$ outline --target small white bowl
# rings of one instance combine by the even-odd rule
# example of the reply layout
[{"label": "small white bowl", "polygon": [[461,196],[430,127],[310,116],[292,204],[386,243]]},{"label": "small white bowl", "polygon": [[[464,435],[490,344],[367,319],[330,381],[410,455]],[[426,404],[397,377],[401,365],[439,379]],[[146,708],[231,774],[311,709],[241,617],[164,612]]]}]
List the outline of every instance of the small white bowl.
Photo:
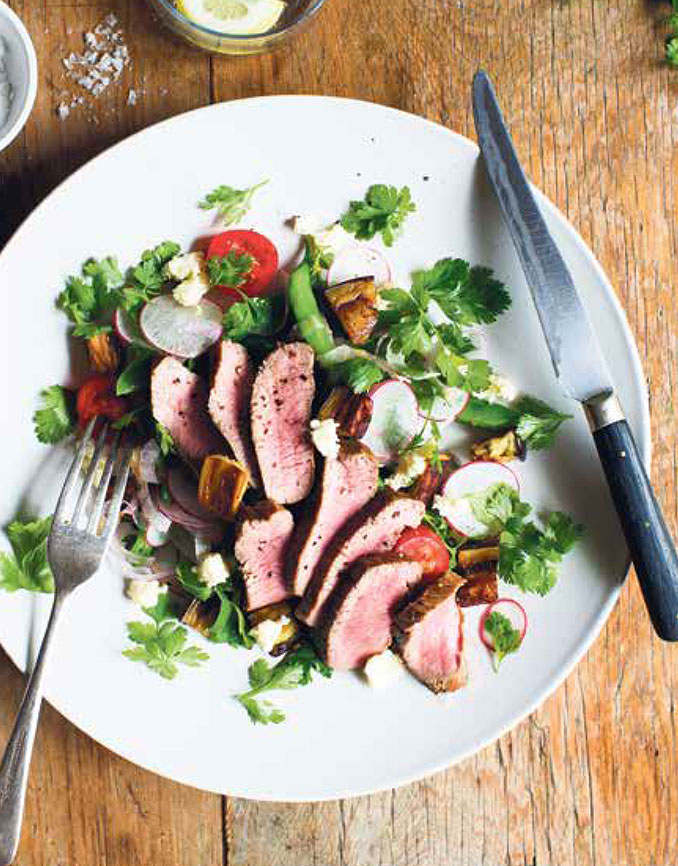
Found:
[{"label": "small white bowl", "polygon": [[5,61],[7,65],[12,91],[12,98],[9,114],[6,121],[0,125],[0,151],[4,150],[23,128],[33,107],[36,95],[38,74],[36,53],[31,39],[23,23],[6,3],[0,0],[0,37],[4,41],[6,49]]}]

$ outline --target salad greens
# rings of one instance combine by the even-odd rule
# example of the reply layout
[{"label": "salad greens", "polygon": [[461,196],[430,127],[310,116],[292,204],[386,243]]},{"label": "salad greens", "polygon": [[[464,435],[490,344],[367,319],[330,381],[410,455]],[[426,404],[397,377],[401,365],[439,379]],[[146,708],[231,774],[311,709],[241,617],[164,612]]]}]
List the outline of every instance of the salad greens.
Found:
[{"label": "salad greens", "polygon": [[674,67],[678,67],[678,0],[671,0],[672,12],[668,20],[669,32],[665,39],[665,59],[668,65]]},{"label": "salad greens", "polygon": [[46,518],[24,521],[17,519],[11,522],[5,529],[12,549],[12,554],[0,553],[0,588],[12,592],[23,589],[35,592],[50,593],[54,591],[53,577],[47,561],[47,540],[51,526],[52,516]]},{"label": "salad greens", "polygon": [[251,273],[254,263],[254,257],[245,252],[241,253],[231,249],[226,255],[210,257],[207,261],[207,268],[210,285],[232,288],[240,287]]},{"label": "salad greens", "polygon": [[261,694],[274,690],[290,690],[310,683],[314,671],[325,677],[330,677],[333,671],[319,659],[314,650],[308,643],[291,651],[277,664],[271,665],[264,659],[258,659],[248,669],[250,690],[234,696],[247,711],[252,722],[260,724],[278,724],[285,720],[285,715],[266,700],[257,700]]},{"label": "salad greens", "polygon": [[138,313],[143,305],[161,293],[163,287],[166,281],[165,265],[181,252],[181,247],[174,241],[164,241],[156,246],[143,252],[137,265],[129,269],[125,286],[120,293],[119,300],[119,305],[129,313]]},{"label": "salad greens", "polygon": [[575,523],[569,515],[554,510],[545,518],[543,530],[527,518],[532,510],[531,506],[521,501],[515,489],[504,483],[498,483],[469,498],[471,507],[476,518],[488,527],[488,535],[499,534],[499,575],[503,581],[518,586],[522,591],[545,595],[552,589],[557,579],[557,565],[582,537],[583,527]]},{"label": "salad greens", "polygon": [[513,428],[520,439],[533,450],[542,450],[552,446],[560,427],[564,421],[571,419],[572,415],[561,413],[534,397],[526,395],[519,398],[509,406],[472,396],[467,405],[457,418],[459,422],[470,426],[492,430],[503,430]]},{"label": "salad greens", "polygon": [[34,427],[36,438],[44,444],[55,444],[61,441],[73,432],[75,425],[73,417],[72,405],[73,401],[71,393],[60,385],[55,385],[40,391],[40,404],[33,416]]},{"label": "salad greens", "polygon": [[376,234],[380,234],[385,245],[390,248],[399,234],[407,216],[416,210],[416,206],[412,200],[409,188],[405,186],[400,189],[383,184],[376,184],[369,187],[364,199],[351,201],[348,210],[341,218],[341,225],[348,232],[354,235],[359,240],[371,240]]},{"label": "salad greens", "polygon": [[224,335],[232,340],[243,341],[250,336],[267,336],[273,333],[275,328],[275,301],[270,297],[250,297],[243,295],[242,300],[231,305],[223,316]]},{"label": "salad greens", "polygon": [[199,208],[205,210],[216,209],[219,219],[224,226],[229,226],[242,220],[250,208],[253,197],[256,191],[267,184],[269,180],[265,180],[248,188],[242,189],[236,189],[227,185],[221,185],[217,187],[198,203]]},{"label": "salad greens", "polygon": [[57,305],[68,317],[73,324],[72,332],[74,336],[86,338],[112,331],[111,322],[113,313],[120,301],[119,290],[123,282],[123,276],[118,267],[116,259],[112,257],[107,257],[101,260],[90,259],[83,265],[80,276],[68,276],[64,290],[57,297]]},{"label": "salad greens", "polygon": [[179,671],[179,664],[191,667],[198,667],[203,662],[209,659],[209,655],[197,646],[186,645],[188,636],[187,629],[175,623],[168,592],[164,592],[154,608],[143,608],[144,613],[151,617],[152,623],[135,621],[127,623],[128,639],[136,645],[123,651],[123,655],[130,660],[140,662],[164,678],[170,680],[175,678]]},{"label": "salad greens", "polygon": [[496,671],[507,655],[516,652],[522,644],[522,637],[520,631],[514,627],[508,617],[498,611],[492,611],[484,621],[484,631],[492,638],[493,650],[493,663]]}]

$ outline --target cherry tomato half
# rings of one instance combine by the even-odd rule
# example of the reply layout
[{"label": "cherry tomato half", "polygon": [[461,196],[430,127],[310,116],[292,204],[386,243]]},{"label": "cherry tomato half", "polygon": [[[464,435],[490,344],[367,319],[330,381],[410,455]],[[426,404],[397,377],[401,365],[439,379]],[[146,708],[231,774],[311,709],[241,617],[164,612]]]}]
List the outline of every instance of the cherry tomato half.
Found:
[{"label": "cherry tomato half", "polygon": [[[241,254],[245,253],[251,256],[254,260],[251,272],[239,289],[246,294],[252,296],[265,294],[273,284],[278,270],[279,260],[278,253],[272,242],[264,236],[254,231],[248,230],[229,230],[213,237],[209,244],[207,251],[207,259],[217,256],[222,257],[233,251]],[[218,286],[220,291],[232,297],[239,297],[238,292],[223,286]]]},{"label": "cherry tomato half", "polygon": [[107,375],[93,375],[86,380],[78,390],[76,404],[80,427],[85,427],[89,420],[97,415],[103,416],[112,420],[117,420],[125,414],[128,408],[126,400],[115,396],[115,376]]},{"label": "cherry tomato half", "polygon": [[395,546],[396,551],[421,564],[424,576],[431,577],[440,576],[448,571],[450,559],[449,552],[440,537],[428,527],[421,526],[416,528],[408,528],[404,530]]}]

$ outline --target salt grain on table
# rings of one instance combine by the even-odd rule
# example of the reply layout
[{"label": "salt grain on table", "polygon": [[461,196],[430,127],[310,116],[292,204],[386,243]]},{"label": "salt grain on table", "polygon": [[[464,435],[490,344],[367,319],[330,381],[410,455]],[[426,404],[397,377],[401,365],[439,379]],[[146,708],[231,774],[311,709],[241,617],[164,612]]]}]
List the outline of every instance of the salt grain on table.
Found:
[{"label": "salt grain on table", "polygon": [[[115,15],[111,13],[91,31],[84,33],[85,51],[80,54],[73,52],[62,61],[70,78],[97,98],[111,83],[120,77],[124,68],[129,64],[129,51],[124,41],[123,32]],[[58,108],[60,118],[62,113]]]}]

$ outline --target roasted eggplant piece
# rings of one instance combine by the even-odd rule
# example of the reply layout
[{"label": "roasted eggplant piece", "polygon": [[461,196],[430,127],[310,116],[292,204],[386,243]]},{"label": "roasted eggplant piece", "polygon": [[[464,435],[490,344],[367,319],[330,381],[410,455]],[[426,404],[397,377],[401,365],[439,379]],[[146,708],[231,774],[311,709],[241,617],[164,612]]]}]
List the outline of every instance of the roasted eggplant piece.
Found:
[{"label": "roasted eggplant piece", "polygon": [[233,520],[239,509],[250,480],[247,470],[238,462],[222,455],[209,455],[204,460],[200,475],[198,491],[198,497],[200,504],[225,520]]},{"label": "roasted eggplant piece", "polygon": [[466,547],[459,550],[457,558],[457,569],[466,579],[466,583],[460,587],[457,597],[458,604],[463,607],[492,603],[498,599],[498,580],[497,571],[499,556],[499,548],[495,542],[486,542],[480,545]]},{"label": "roasted eggplant piece", "polygon": [[208,637],[211,628],[214,624],[218,615],[220,604],[219,600],[216,596],[212,596],[208,601],[201,601],[197,599],[193,599],[188,606],[181,618],[181,623],[196,630],[205,637]]},{"label": "roasted eggplant piece", "polygon": [[106,373],[115,372],[119,363],[119,356],[109,333],[101,333],[87,339],[86,343],[90,366],[94,372],[101,373]]},{"label": "roasted eggplant piece", "polygon": [[511,430],[500,436],[494,437],[475,443],[471,447],[471,455],[474,460],[488,460],[503,463],[507,463],[517,459],[524,459],[524,447],[522,443],[518,438],[513,430]]},{"label": "roasted eggplant piece", "polygon": [[440,469],[429,464],[425,471],[407,491],[413,497],[423,502],[428,504],[436,493],[437,493],[453,471],[459,467],[459,461],[452,455],[440,454],[440,460],[442,465]]},{"label": "roasted eggplant piece", "polygon": [[377,291],[373,277],[360,277],[336,285],[325,291],[325,297],[343,328],[349,340],[358,345],[365,343],[370,337],[378,320]]},{"label": "roasted eggplant piece", "polygon": [[320,420],[334,419],[337,424],[337,428],[340,435],[361,439],[366,432],[372,419],[373,407],[372,399],[366,394],[353,394],[350,389],[345,386],[338,386],[333,388],[318,414]]}]

